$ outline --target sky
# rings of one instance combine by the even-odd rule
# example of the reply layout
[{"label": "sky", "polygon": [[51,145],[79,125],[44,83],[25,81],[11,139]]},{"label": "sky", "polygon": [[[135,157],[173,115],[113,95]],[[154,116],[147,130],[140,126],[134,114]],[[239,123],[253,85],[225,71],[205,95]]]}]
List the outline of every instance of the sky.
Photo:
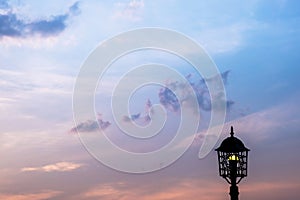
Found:
[{"label": "sky", "polygon": [[[140,199],[147,200],[187,199],[218,200],[229,198],[229,184],[218,175],[217,155],[214,149],[229,135],[230,126],[234,126],[235,135],[250,149],[249,156],[248,176],[239,183],[240,199],[253,199],[276,200],[286,199],[295,200],[300,197],[300,158],[298,154],[300,150],[300,109],[298,105],[300,98],[299,86],[300,40],[300,2],[296,0],[252,0],[245,2],[231,0],[226,2],[214,0],[210,1],[148,0],[101,1],[91,0],[82,1],[64,0],[41,1],[25,0],[0,0],[0,190],[0,199],[17,200],[35,199],[124,200]],[[94,93],[93,118],[73,119],[77,116],[74,95],[79,76],[86,61],[96,48],[115,36],[129,31],[150,27],[174,31],[185,36],[200,45],[220,72],[211,77],[202,77],[185,58],[161,49],[142,49],[124,54],[112,63],[102,77],[98,77]],[[185,107],[198,113],[189,115],[187,130],[195,119],[201,118],[190,147],[175,161],[168,165],[162,161],[160,168],[147,173],[132,174],[113,169],[97,159],[97,155],[105,155],[112,163],[131,164],[128,160],[106,148],[104,141],[108,138],[119,147],[131,152],[140,153],[156,151],[173,140],[180,125]],[[199,150],[205,141],[212,112],[211,101],[219,96],[208,90],[206,83],[215,81],[217,76],[224,82],[226,114],[220,137],[205,157],[198,159]],[[129,77],[128,81],[143,80],[160,77],[163,83],[142,85],[133,91],[129,99],[124,99],[130,85],[125,82],[126,89],[117,94],[113,92],[119,81],[139,66],[153,63],[165,65],[181,74],[181,79],[172,79],[171,73],[158,73],[154,70],[146,74]],[[164,125],[156,136],[139,139],[124,134],[119,126],[130,126],[131,122],[151,131],[152,124],[163,122],[163,118],[155,118],[164,111]],[[175,45],[180,43],[170,37],[160,41]],[[125,114],[116,114],[113,109],[121,110],[123,104],[128,107]],[[83,141],[88,141],[95,151],[88,151]],[[180,140],[178,149],[186,145],[184,140]],[[195,94],[197,105],[189,98]],[[195,53],[183,47],[182,52]],[[111,107],[115,96],[117,104]],[[151,39],[154,35],[146,35]]]}]

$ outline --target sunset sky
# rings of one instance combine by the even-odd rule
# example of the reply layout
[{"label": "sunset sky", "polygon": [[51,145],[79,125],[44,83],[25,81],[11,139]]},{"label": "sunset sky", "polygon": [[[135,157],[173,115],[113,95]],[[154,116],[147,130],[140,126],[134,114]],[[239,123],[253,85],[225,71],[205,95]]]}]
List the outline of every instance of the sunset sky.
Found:
[{"label": "sunset sky", "polygon": [[[95,118],[74,122],[73,94],[79,72],[86,59],[100,43],[121,33],[139,28],[152,27],[173,30],[190,38],[204,48],[221,74],[227,97],[227,113],[222,133],[214,148],[218,147],[222,140],[229,136],[230,126],[234,126],[235,134],[250,148],[248,177],[239,183],[240,199],[247,200],[280,200],[284,199],[299,200],[300,192],[300,103],[300,67],[300,1],[295,0],[237,1],[225,1],[135,0],[104,1],[88,0],[84,1],[60,0],[43,1],[25,0],[0,0],[0,199],[13,200],[42,199],[115,200],[132,200],[136,199],[149,200],[182,200],[189,199],[214,200],[229,199],[229,184],[218,175],[217,154],[212,150],[205,158],[199,159],[198,154],[208,127],[211,109],[207,103],[208,94],[201,96],[204,100],[198,101],[201,118],[194,142],[181,158],[172,164],[150,173],[134,174],[121,172],[104,165],[90,154],[81,142],[77,129],[92,141],[94,137],[99,136],[98,127],[118,146],[133,152],[147,152],[157,150],[173,138],[180,121],[180,110],[172,96],[159,85],[151,85],[139,88],[130,98],[128,115],[121,116],[124,124],[131,120],[142,126],[149,123],[152,104],[160,104],[167,112],[167,120],[161,134],[147,140],[136,141],[121,132],[111,110],[111,96],[116,83],[130,70],[139,65],[154,63],[167,65],[176,70],[200,91],[206,91],[204,80],[187,61],[171,53],[155,49],[140,50],[123,56],[113,63],[102,78],[95,91]],[[123,159],[101,147],[102,142],[98,140],[94,142],[111,160]],[[166,73],[165,82],[170,85],[176,83]],[[149,77],[159,76],[148,73]]]}]

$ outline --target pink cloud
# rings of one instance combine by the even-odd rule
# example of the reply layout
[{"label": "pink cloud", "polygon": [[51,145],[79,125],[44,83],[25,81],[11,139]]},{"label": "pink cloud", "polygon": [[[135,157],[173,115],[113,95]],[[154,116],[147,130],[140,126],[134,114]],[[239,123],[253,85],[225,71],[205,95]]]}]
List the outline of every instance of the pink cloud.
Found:
[{"label": "pink cloud", "polygon": [[39,200],[44,200],[56,197],[57,196],[63,192],[59,191],[46,190],[46,191],[39,192],[37,193],[19,194],[1,194],[0,192],[0,199],[11,200],[26,200],[30,199]]},{"label": "pink cloud", "polygon": [[226,195],[226,190],[225,193],[220,184],[202,180],[198,180],[186,179],[187,180],[175,181],[171,184],[165,184],[161,182],[143,185],[141,185],[138,187],[134,187],[121,182],[117,183],[108,184],[100,185],[89,190],[82,194],[82,199],[86,198],[91,199],[111,200],[112,198],[116,199],[127,200],[137,199],[148,200],[180,200],[184,199],[197,200],[200,198],[202,200],[216,200],[221,198]]},{"label": "pink cloud", "polygon": [[35,171],[50,172],[57,171],[61,172],[72,171],[79,168],[83,166],[83,164],[74,163],[68,162],[57,162],[59,163],[51,164],[39,167],[30,167],[22,168],[21,171],[24,172],[31,172]]}]

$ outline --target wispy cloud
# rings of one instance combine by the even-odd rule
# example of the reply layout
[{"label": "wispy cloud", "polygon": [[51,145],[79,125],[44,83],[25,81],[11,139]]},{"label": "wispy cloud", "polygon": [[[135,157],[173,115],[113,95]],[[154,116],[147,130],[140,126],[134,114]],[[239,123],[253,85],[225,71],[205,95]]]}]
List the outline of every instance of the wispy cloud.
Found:
[{"label": "wispy cloud", "polygon": [[[32,124],[27,117],[31,116],[40,122],[35,122],[35,126],[40,126],[41,121],[46,118],[46,124],[51,120],[58,120],[64,118],[65,120],[69,120],[71,110],[70,105],[73,83],[73,79],[71,76],[56,74],[49,70],[44,71],[42,72],[29,69],[21,70],[17,70],[10,69],[6,71],[5,68],[0,70],[0,91],[1,95],[0,104],[0,111],[3,113],[10,113],[9,117],[4,115],[0,116],[0,119],[3,123],[0,129],[4,132],[8,127],[8,129],[21,127],[26,124]],[[18,126],[11,126],[11,122],[14,122],[18,121]],[[59,108],[54,110],[53,107]],[[22,118],[26,116],[26,119]],[[23,131],[25,131],[23,126]]]},{"label": "wispy cloud", "polygon": [[[204,26],[197,34],[197,37],[202,45],[204,46],[209,53],[214,54],[220,54],[235,51],[247,44],[246,42],[245,33],[250,30],[254,30],[259,28],[263,25],[255,21],[250,21],[246,23],[239,23],[241,22],[214,27],[208,27]],[[226,38],[226,40],[223,39]]]},{"label": "wispy cloud", "polygon": [[249,115],[229,122],[225,125],[225,129],[229,131],[230,124],[234,124],[235,128],[241,133],[248,137],[251,135],[251,139],[257,142],[261,142],[269,139],[278,135],[284,137],[282,130],[286,129],[293,132],[297,130],[298,125],[300,121],[298,104],[298,100],[293,98],[281,104],[272,107]]},{"label": "wispy cloud", "polygon": [[[224,193],[221,186],[221,188],[216,186],[215,182],[213,185],[210,181],[205,181],[186,179],[188,180],[176,180],[171,184],[164,182],[164,187],[158,187],[163,183],[149,184],[139,187],[134,187],[129,184],[124,183],[120,183],[108,184],[100,185],[89,190],[82,195],[82,199],[87,198],[111,199],[112,196],[118,199],[122,199],[127,200],[134,199],[153,200],[151,199],[160,200],[169,200],[173,199],[177,200],[186,199],[199,199],[199,195],[203,200],[214,199],[219,199]],[[146,191],[152,191],[150,192],[144,192]],[[201,187],[198,186],[201,185]]]},{"label": "wispy cloud", "polygon": [[119,2],[115,4],[117,10],[114,15],[114,18],[117,19],[123,19],[133,21],[140,21],[142,18],[142,11],[144,7],[144,1],[142,0],[131,0],[131,1],[127,3]]},{"label": "wispy cloud", "polygon": [[[229,121],[224,124],[222,133],[222,137],[229,137],[230,126],[234,126],[235,132],[238,133],[237,136],[246,137],[246,141],[248,140],[253,143],[260,143],[267,142],[268,140],[276,135],[281,138],[286,136],[280,131],[284,126],[287,130],[292,131],[297,128],[297,126],[300,122],[300,117],[296,116],[300,109],[295,109],[297,103],[293,99],[282,104],[263,110]],[[214,135],[206,135],[207,130],[203,130],[192,136],[195,140],[192,146],[198,148],[203,142],[206,137],[217,137]],[[174,148],[183,148],[189,143],[188,141],[192,138],[188,138],[184,140],[177,146]]]},{"label": "wispy cloud", "polygon": [[[229,194],[227,194],[228,189],[228,185],[224,182],[218,179],[204,179],[198,176],[193,178],[179,179],[175,177],[172,179],[164,179],[162,176],[159,182],[154,181],[147,184],[142,184],[138,182],[133,183],[129,182],[112,182],[92,187],[82,194],[77,196],[80,199],[100,199],[105,200],[112,199],[132,200],[130,199],[157,200],[180,200],[185,199],[198,200],[200,196],[202,200],[216,200],[223,199],[227,196],[229,199]],[[278,182],[263,180],[265,181],[256,181],[243,182],[241,189],[242,196],[246,199],[258,199],[262,197],[266,197],[264,199],[274,199],[278,200],[287,198],[289,196],[297,196],[299,185],[300,183],[284,181]]]},{"label": "wispy cloud", "polygon": [[57,196],[63,192],[59,191],[45,190],[46,191],[42,191],[37,193],[17,194],[1,194],[0,192],[0,199],[11,200],[26,200],[30,199],[39,200],[44,200],[56,197]]},{"label": "wispy cloud", "polygon": [[6,1],[1,1],[0,4],[0,39],[4,37],[20,38],[33,36],[37,35],[42,37],[46,37],[56,35],[60,33],[66,29],[67,25],[67,21],[69,17],[79,14],[80,10],[79,9],[79,3],[77,2],[73,4],[65,14],[57,15],[53,15],[46,19],[39,19],[32,21],[27,22],[26,20],[18,16],[18,13],[15,13],[12,8]]},{"label": "wispy cloud", "polygon": [[269,181],[250,183],[246,185],[243,185],[243,189],[242,187],[241,192],[242,194],[244,199],[266,199],[271,200],[292,199],[298,199],[299,195],[299,189],[300,185],[299,182],[297,182],[281,180],[282,181]]},{"label": "wispy cloud", "polygon": [[36,171],[47,172],[56,172],[54,171],[61,172],[72,171],[77,169],[83,166],[83,164],[74,163],[70,162],[57,162],[59,163],[51,164],[39,167],[30,167],[22,168],[21,171],[24,172],[32,172]]}]

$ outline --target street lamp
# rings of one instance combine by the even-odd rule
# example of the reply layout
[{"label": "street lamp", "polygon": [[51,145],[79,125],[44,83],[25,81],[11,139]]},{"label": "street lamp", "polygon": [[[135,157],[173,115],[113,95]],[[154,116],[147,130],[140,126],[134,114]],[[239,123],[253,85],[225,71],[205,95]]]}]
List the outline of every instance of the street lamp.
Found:
[{"label": "street lamp", "polygon": [[238,200],[239,191],[237,185],[243,178],[247,176],[247,171],[248,153],[249,149],[245,147],[242,141],[234,136],[233,128],[231,125],[231,136],[224,139],[220,146],[216,150],[218,154],[219,171],[219,175],[225,179],[230,185],[231,183],[230,192],[231,200]]}]

